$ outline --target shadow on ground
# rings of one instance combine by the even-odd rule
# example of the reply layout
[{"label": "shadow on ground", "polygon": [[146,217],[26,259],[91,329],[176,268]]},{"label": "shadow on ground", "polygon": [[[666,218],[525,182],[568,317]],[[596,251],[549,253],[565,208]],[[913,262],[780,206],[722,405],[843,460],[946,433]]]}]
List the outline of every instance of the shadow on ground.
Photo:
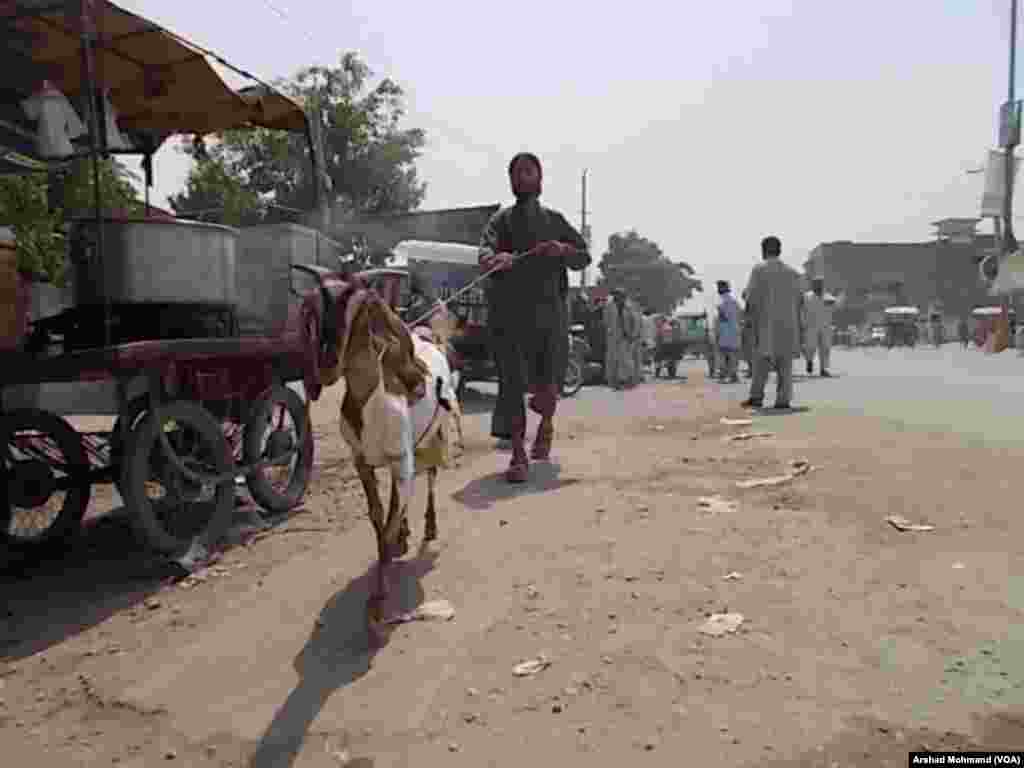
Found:
[{"label": "shadow on ground", "polygon": [[[253,768],[286,768],[294,764],[309,734],[310,729],[328,700],[336,691],[358,680],[371,669],[375,655],[387,643],[387,635],[374,643],[366,626],[366,601],[376,578],[376,566],[372,566],[363,575],[355,579],[328,601],[318,618],[317,627],[294,661],[294,668],[301,679],[279,709],[264,734],[249,764]],[[438,553],[429,547],[422,547],[414,558],[394,562],[388,572],[391,591],[384,611],[390,616],[413,610],[425,600],[421,581],[434,567]],[[331,739],[340,748],[350,748],[348,734],[331,734]],[[361,756],[347,765],[373,766],[372,758]]]},{"label": "shadow on ground", "polygon": [[[13,554],[10,560],[0,562],[0,661],[21,659],[43,651],[99,624],[121,611],[131,608],[155,594],[165,585],[183,578],[188,573],[181,565],[152,551],[138,538],[124,509],[120,508],[110,513],[88,520],[70,550],[45,558]],[[254,506],[236,506],[234,524],[222,547],[229,549],[241,542],[239,532],[251,530]],[[261,520],[264,526],[278,525],[300,511],[301,506],[289,515]]]},{"label": "shadow on ground", "polygon": [[528,482],[520,484],[512,484],[505,479],[504,472],[492,473],[473,480],[451,496],[459,503],[473,510],[487,510],[497,502],[525,495],[551,491],[579,483],[579,478],[560,478],[561,465],[553,462],[534,462],[530,465]]},{"label": "shadow on ground", "polygon": [[771,408],[758,409],[753,412],[758,416],[786,416],[797,415],[809,412],[811,410],[809,406],[801,406],[797,405],[789,408],[790,409],[775,410]]}]

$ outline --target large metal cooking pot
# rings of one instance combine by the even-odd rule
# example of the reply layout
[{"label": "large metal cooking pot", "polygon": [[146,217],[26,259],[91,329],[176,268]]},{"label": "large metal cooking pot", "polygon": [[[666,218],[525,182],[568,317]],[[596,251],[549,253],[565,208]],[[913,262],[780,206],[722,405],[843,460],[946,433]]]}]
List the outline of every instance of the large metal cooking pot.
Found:
[{"label": "large metal cooking pot", "polygon": [[73,221],[71,255],[76,305],[98,304],[107,299],[112,303],[169,303],[237,305],[236,276],[236,251],[239,235],[237,230],[223,226],[183,220],[103,219],[104,251],[101,259],[97,253],[97,227],[95,218]]}]

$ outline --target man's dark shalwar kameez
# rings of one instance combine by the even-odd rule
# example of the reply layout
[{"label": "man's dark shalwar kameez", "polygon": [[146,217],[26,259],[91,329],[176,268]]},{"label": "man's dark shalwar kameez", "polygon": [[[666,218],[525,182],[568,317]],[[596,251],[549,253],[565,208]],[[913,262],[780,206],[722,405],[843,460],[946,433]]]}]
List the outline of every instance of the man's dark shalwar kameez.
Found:
[{"label": "man's dark shalwar kameez", "polygon": [[566,258],[527,256],[509,268],[491,276],[489,290],[489,324],[501,382],[492,422],[492,436],[511,440],[524,434],[526,426],[525,396],[532,393],[531,408],[543,416],[552,416],[568,362],[568,269],[583,270],[591,261],[585,241],[560,213],[541,206],[536,196],[522,196],[515,205],[496,212],[486,228],[481,240],[481,256],[500,253],[526,253],[542,242],[555,241],[573,245],[576,253]]}]

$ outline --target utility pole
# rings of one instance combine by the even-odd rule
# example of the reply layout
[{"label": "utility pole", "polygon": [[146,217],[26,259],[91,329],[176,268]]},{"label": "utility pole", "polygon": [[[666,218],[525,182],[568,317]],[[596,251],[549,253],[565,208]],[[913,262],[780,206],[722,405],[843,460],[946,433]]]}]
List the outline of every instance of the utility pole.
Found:
[{"label": "utility pole", "polygon": [[1017,242],[1013,233],[1012,218],[1012,199],[1015,164],[1014,150],[1019,140],[1019,114],[1015,102],[1015,78],[1018,0],[1011,0],[1009,68],[1007,109],[1009,113],[1010,128],[1007,132],[1005,147],[1005,192],[1003,204],[1003,250],[1008,254],[1017,250]]},{"label": "utility pole", "polygon": [[[582,193],[581,216],[581,233],[589,249],[591,245],[591,241],[587,223],[587,181],[588,169],[584,169],[582,173]],[[581,288],[586,288],[587,282],[587,268],[581,271]]]}]

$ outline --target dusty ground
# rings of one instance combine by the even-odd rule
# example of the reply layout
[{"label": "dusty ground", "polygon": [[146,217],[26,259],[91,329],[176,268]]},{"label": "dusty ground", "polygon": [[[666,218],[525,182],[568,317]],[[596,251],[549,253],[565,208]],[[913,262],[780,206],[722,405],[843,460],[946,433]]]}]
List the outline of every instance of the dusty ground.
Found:
[{"label": "dusty ground", "polygon": [[[78,553],[0,581],[0,750],[4,763],[38,768],[109,765],[269,766],[576,765],[858,766],[905,765],[909,749],[1024,747],[1023,566],[1015,544],[1023,529],[1010,485],[1024,455],[884,425],[869,418],[810,412],[758,418],[754,428],[774,436],[730,443],[728,436],[747,429],[719,423],[744,414],[695,376],[688,384],[657,383],[623,394],[588,389],[566,405],[554,462],[534,465],[534,483],[513,490],[497,478],[508,456],[491,452],[482,400],[467,419],[467,454],[441,481],[440,542],[395,569],[392,611],[444,597],[456,608],[454,621],[400,624],[382,649],[370,649],[361,624],[373,538],[336,429],[336,403],[317,404],[318,470],[304,509],[263,537],[231,548],[202,581],[173,583],[174,569],[142,554],[116,515],[91,526]],[[778,474],[799,457],[815,465],[811,473],[777,488],[739,490],[736,481]],[[732,636],[705,637],[696,630],[712,612],[740,612],[746,620]],[[884,522],[890,513],[935,524],[932,532],[901,533]],[[543,652],[552,664],[532,677],[514,677],[512,667]],[[735,508],[701,509],[697,499],[716,494],[738,503]],[[418,498],[411,519],[415,536],[421,532],[423,501]]]}]

